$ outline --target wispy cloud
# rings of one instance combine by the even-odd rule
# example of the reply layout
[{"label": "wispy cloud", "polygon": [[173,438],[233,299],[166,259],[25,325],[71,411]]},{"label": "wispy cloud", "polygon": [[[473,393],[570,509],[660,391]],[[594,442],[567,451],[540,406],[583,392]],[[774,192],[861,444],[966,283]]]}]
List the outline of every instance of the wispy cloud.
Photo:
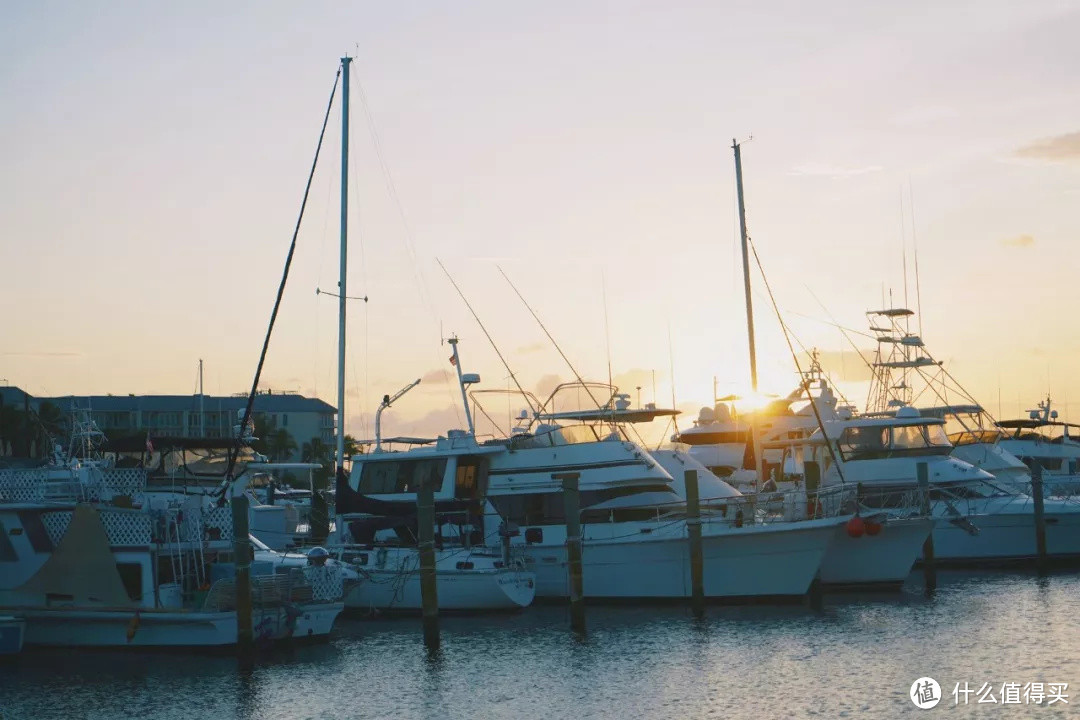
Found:
[{"label": "wispy cloud", "polygon": [[881,171],[882,167],[878,165],[872,165],[860,167],[844,167],[823,163],[806,163],[792,168],[788,174],[794,176],[822,176],[836,179],[853,177]]},{"label": "wispy cloud", "polygon": [[522,354],[536,353],[545,349],[546,345],[540,342],[529,344],[517,348],[517,353]]},{"label": "wispy cloud", "polygon": [[5,352],[0,354],[5,357],[79,357],[83,356],[83,352],[76,352],[60,351],[56,352],[42,351],[28,351],[26,352]]},{"label": "wispy cloud", "polygon": [[1036,241],[1032,235],[1026,234],[1021,234],[1021,235],[1003,239],[1000,241],[1002,245],[1009,247],[1029,247],[1034,245]]},{"label": "wispy cloud", "polygon": [[443,384],[449,382],[451,376],[450,371],[440,368],[426,372],[421,378],[421,384]]},{"label": "wispy cloud", "polygon": [[1080,162],[1080,132],[1073,132],[1040,140],[1020,148],[1015,153],[1017,157],[1055,163],[1068,162]]}]

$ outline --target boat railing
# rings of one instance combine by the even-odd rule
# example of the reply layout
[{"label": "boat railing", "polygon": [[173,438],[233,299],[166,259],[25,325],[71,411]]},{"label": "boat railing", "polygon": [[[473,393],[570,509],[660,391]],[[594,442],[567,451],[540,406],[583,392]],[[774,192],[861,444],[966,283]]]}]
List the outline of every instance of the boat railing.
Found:
[{"label": "boat railing", "polygon": [[[252,606],[258,608],[283,607],[291,605],[332,602],[339,600],[343,597],[344,584],[340,567],[328,566],[291,567],[282,572],[252,576],[250,580],[251,586]],[[232,611],[236,609],[236,577],[218,579],[211,586],[205,597],[202,607],[203,611],[212,612]]]}]

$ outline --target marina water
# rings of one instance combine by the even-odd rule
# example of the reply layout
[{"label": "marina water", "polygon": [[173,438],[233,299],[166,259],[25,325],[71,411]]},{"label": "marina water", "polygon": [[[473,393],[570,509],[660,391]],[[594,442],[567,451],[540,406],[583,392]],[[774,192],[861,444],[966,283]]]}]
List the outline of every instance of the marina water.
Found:
[{"label": "marina water", "polygon": [[[579,638],[569,630],[568,609],[556,606],[531,607],[520,614],[443,618],[441,651],[431,656],[424,650],[419,619],[340,619],[329,643],[273,651],[245,670],[230,656],[133,652],[30,650],[0,667],[0,707],[4,720],[39,718],[398,718],[750,718],[791,716],[879,718],[948,712],[960,716],[1033,717],[1064,717],[1080,705],[1080,650],[1076,642],[1080,610],[1080,574],[940,572],[938,590],[928,598],[916,573],[898,595],[826,595],[823,605],[713,607],[697,622],[685,607],[589,607],[587,636]],[[1000,705],[1002,683],[1068,683],[1068,703]],[[941,683],[941,703],[932,710],[919,710],[907,696],[912,682],[927,675]],[[955,685],[976,690],[991,683],[997,705],[978,704],[978,694],[952,696]]]}]

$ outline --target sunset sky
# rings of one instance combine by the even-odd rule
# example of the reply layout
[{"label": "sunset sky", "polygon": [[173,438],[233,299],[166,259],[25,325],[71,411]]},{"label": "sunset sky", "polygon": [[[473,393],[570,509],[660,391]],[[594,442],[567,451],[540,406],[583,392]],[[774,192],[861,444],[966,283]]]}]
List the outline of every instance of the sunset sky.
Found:
[{"label": "sunset sky", "polygon": [[[421,376],[427,379],[383,419],[388,433],[438,432],[461,424],[455,387],[440,381],[450,350],[440,336],[459,335],[465,369],[481,373],[486,388],[506,388],[508,374],[435,260],[442,259],[527,390],[545,390],[572,374],[497,269],[503,267],[582,375],[601,380],[611,371],[622,389],[665,405],[674,401],[689,411],[709,401],[715,375],[720,393],[744,392],[749,382],[731,141],[743,140],[748,226],[785,320],[802,345],[818,347],[852,401],[862,404],[867,390],[857,357],[831,321],[866,332],[866,309],[903,302],[906,252],[909,305],[917,305],[912,258],[918,251],[923,334],[933,353],[993,412],[1012,417],[1050,392],[1063,415],[1080,422],[1080,92],[1080,2],[699,2],[244,3],[16,2],[0,8],[0,239],[2,251],[0,377],[36,395],[195,392],[198,358],[206,362],[206,393],[227,395],[249,389],[339,57],[353,54],[349,294],[371,298],[350,304],[347,431],[365,437],[378,399]],[[335,104],[262,385],[335,400],[337,302],[314,291],[337,282],[340,110]],[[755,306],[762,391],[786,394],[796,382],[792,360],[756,270]]]}]

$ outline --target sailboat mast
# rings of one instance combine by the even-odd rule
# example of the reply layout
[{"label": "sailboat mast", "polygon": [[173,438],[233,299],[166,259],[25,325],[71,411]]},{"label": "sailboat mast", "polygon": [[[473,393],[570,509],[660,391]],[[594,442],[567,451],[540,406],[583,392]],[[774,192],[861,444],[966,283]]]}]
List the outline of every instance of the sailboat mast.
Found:
[{"label": "sailboat mast", "polygon": [[342,105],[340,211],[340,258],[338,292],[339,304],[338,352],[337,438],[336,456],[337,474],[344,474],[345,398],[346,328],[346,308],[347,242],[349,118],[350,74],[351,57],[342,57]]},{"label": "sailboat mast", "polygon": [[756,393],[758,389],[755,342],[749,266],[748,241],[743,190],[741,159],[741,149],[739,143],[733,139],[732,147],[734,151],[741,243],[747,326],[751,380],[752,390]]}]

